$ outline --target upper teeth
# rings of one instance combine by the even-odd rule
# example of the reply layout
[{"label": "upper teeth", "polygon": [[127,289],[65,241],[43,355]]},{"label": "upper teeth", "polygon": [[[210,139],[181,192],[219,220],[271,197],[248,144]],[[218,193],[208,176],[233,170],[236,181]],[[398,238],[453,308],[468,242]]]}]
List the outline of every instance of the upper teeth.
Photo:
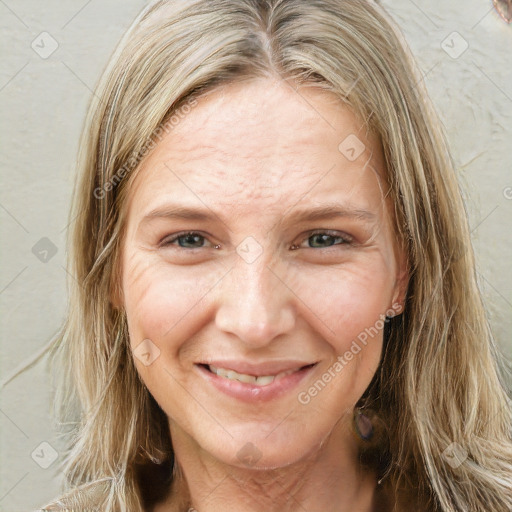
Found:
[{"label": "upper teeth", "polygon": [[254,384],[258,386],[265,386],[271,384],[275,380],[295,372],[299,368],[281,372],[275,375],[257,376],[250,375],[246,374],[242,374],[232,370],[222,368],[218,368],[212,365],[209,365],[209,369],[214,373],[219,376],[233,380],[237,380],[241,382],[247,383]]}]

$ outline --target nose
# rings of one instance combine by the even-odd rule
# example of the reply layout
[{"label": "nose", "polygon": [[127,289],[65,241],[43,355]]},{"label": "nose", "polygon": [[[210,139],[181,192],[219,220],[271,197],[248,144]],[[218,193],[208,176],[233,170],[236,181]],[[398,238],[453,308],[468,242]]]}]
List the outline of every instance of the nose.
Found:
[{"label": "nose", "polygon": [[262,255],[256,262],[248,263],[239,259],[223,281],[219,291],[219,301],[215,319],[216,327],[223,332],[233,334],[241,341],[252,348],[264,347],[277,337],[291,331],[295,324],[295,314],[293,304],[293,293],[286,284],[268,264],[267,260]]}]

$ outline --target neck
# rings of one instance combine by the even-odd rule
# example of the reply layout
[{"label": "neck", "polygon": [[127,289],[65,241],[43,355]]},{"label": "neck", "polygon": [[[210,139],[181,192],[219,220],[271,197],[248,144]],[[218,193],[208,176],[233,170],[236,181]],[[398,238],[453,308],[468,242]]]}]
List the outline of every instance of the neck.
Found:
[{"label": "neck", "polygon": [[363,468],[358,462],[357,447],[346,421],[339,421],[336,427],[322,443],[298,462],[274,469],[258,469],[236,466],[220,461],[198,447],[194,440],[175,424],[171,423],[171,433],[180,475],[174,482],[168,500],[155,508],[154,512],[178,512],[190,510],[200,512],[225,512],[227,503],[230,510],[243,510],[249,512],[318,512],[328,510],[339,512],[373,512],[376,489],[376,475],[371,471]]}]

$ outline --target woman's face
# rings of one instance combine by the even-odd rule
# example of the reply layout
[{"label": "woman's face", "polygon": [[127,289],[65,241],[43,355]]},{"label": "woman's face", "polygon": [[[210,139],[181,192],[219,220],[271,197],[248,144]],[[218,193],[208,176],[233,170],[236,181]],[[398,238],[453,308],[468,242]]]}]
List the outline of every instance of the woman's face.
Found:
[{"label": "woman's face", "polygon": [[310,88],[297,89],[285,83],[264,79],[221,87],[201,99],[159,142],[140,167],[128,194],[126,230],[122,251],[122,305],[126,309],[131,344],[137,369],[144,383],[169,418],[172,434],[185,436],[193,447],[229,464],[276,468],[298,460],[317,449],[339,424],[346,425],[355,404],[372,379],[381,358],[383,318],[403,299],[405,269],[395,241],[386,202],[383,158],[377,139],[365,137],[365,126],[331,93]]}]

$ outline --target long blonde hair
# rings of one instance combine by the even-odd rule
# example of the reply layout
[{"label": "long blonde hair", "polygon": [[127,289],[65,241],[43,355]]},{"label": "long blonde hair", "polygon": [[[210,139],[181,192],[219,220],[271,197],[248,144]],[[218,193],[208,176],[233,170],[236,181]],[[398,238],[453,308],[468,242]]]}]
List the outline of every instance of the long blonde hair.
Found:
[{"label": "long blonde hair", "polygon": [[[387,324],[382,363],[359,405],[373,409],[387,430],[385,453],[386,463],[384,483],[399,504],[402,496],[414,495],[415,506],[446,512],[509,512],[512,508],[512,449],[509,408],[497,347],[491,335],[475,276],[475,264],[463,202],[443,133],[409,51],[384,11],[372,2],[359,0],[189,0],[168,0],[151,5],[141,13],[118,46],[92,99],[80,146],[78,176],[74,192],[69,239],[69,312],[50,353],[55,373],[61,377],[58,415],[68,428],[69,448],[62,466],[71,491],[57,502],[75,511],[92,503],[104,510],[140,512],[152,504],[144,492],[144,481],[151,478],[155,500],[161,498],[178,476],[166,418],[139,378],[131,354],[124,312],[113,307],[111,297],[119,291],[119,253],[122,242],[127,188],[141,161],[167,129],[190,109],[200,95],[233,81],[272,76],[333,91],[379,136],[386,162],[396,233],[408,253],[410,280],[403,314]],[[454,450],[461,464],[452,463]]]}]

